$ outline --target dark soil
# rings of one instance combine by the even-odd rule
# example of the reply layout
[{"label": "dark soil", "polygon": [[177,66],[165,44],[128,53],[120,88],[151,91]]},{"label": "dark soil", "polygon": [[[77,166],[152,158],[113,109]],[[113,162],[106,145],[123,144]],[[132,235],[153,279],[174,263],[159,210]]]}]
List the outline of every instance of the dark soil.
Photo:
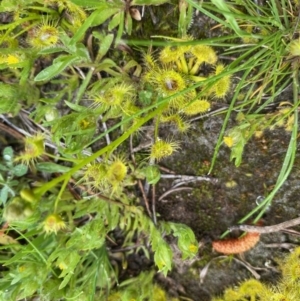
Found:
[{"label": "dark soil", "polygon": [[[254,276],[243,265],[229,257],[225,259],[212,250],[211,244],[213,240],[220,239],[220,235],[237,222],[254,208],[274,187],[286,153],[290,137],[290,133],[278,128],[272,131],[268,131],[259,139],[251,139],[244,150],[243,162],[239,168],[235,167],[233,162],[229,162],[230,150],[223,145],[220,149],[217,162],[211,176],[219,181],[215,184],[208,182],[196,182],[186,186],[193,187],[192,190],[175,192],[168,195],[156,204],[161,219],[189,225],[194,231],[199,241],[200,250],[197,259],[190,262],[182,262],[179,252],[173,271],[169,276],[172,280],[173,286],[168,288],[176,296],[176,287],[182,288],[177,294],[193,300],[209,301],[213,295],[221,294],[226,287],[236,285],[241,281]],[[164,161],[163,165],[181,175],[206,175],[214,149],[223,121],[222,117],[211,117],[203,121],[198,121],[193,124],[193,130],[187,135],[179,138],[183,141],[180,151],[169,159]],[[281,233],[274,234],[263,234],[260,241],[256,247],[242,255],[242,259],[252,265],[262,280],[271,282],[279,276],[276,260],[289,251],[280,247],[281,243],[298,243],[299,237]],[[297,156],[293,172],[275,197],[271,206],[264,215],[262,220],[264,225],[271,225],[297,217],[300,207],[298,200],[300,175],[297,167],[299,163],[299,156]],[[159,184],[159,195],[170,189],[173,181],[161,180]],[[200,271],[212,260],[205,278],[200,280]],[[280,244],[274,248],[270,248],[268,244]],[[235,233],[227,237],[238,236],[242,233]]]}]

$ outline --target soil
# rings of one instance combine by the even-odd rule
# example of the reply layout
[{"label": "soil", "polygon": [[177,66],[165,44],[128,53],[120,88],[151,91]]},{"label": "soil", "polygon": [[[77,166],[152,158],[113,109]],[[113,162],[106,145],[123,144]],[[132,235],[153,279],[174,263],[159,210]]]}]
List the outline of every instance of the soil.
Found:
[{"label": "soil", "polygon": [[[192,228],[196,235],[200,246],[197,258],[189,262],[182,262],[178,250],[173,272],[169,275],[172,285],[169,289],[173,295],[186,296],[190,300],[210,301],[211,297],[220,294],[227,287],[235,285],[241,281],[254,276],[251,272],[233,258],[245,260],[258,273],[257,277],[268,282],[274,281],[280,275],[276,260],[284,256],[289,251],[282,247],[284,243],[298,244],[299,240],[297,236],[280,233],[265,234],[261,236],[260,242],[252,249],[240,256],[223,256],[212,250],[211,242],[218,239],[231,225],[236,225],[238,221],[253,209],[272,189],[276,183],[289,142],[290,133],[276,127],[275,131],[266,131],[261,138],[250,140],[244,151],[242,164],[237,168],[229,161],[230,151],[224,145],[220,149],[217,162],[211,176],[217,180],[217,184],[201,181],[187,185],[193,190],[175,192],[168,195],[156,204],[161,219],[186,224]],[[192,131],[188,135],[181,137],[182,142],[180,151],[169,159],[163,162],[164,166],[174,171],[178,175],[206,175],[214,149],[223,121],[223,117],[211,117],[205,120],[194,122]],[[272,204],[262,218],[263,225],[271,225],[297,217],[300,205],[298,201],[300,176],[297,167],[299,163],[299,156],[297,156],[294,168],[287,181],[274,198]],[[158,195],[163,194],[172,187],[172,181],[160,180]],[[209,262],[211,263],[204,278],[200,277],[200,273]],[[241,233],[235,232],[226,237],[238,237]],[[181,290],[176,292],[176,286]]]}]

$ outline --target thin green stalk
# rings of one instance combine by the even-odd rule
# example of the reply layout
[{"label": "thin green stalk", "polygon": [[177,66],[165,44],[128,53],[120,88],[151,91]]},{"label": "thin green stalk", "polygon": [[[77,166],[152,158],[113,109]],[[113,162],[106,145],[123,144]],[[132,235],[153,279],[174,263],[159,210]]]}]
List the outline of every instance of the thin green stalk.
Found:
[{"label": "thin green stalk", "polygon": [[159,135],[159,129],[160,119],[161,115],[158,115],[156,118],[155,122],[154,135],[154,141],[156,142]]},{"label": "thin green stalk", "polygon": [[223,138],[229,119],[234,108],[235,103],[239,95],[239,92],[243,83],[245,79],[251,71],[249,68],[244,74],[242,78],[236,88],[236,91],[232,99],[225,118],[223,122],[222,128],[220,132],[218,140],[214,150],[213,158],[212,159],[210,168],[208,172],[209,175],[212,171],[214,167],[220,147],[221,147]]},{"label": "thin green stalk", "polygon": [[[45,265],[49,265],[48,264],[46,259],[36,246],[21,232],[16,228],[12,226],[9,227],[19,234],[22,238],[26,240],[29,245],[33,248],[45,264]],[[58,276],[52,268],[50,268],[54,276],[55,275],[57,278]]]},{"label": "thin green stalk", "polygon": [[75,104],[77,104],[78,105],[82,97],[85,92],[88,85],[90,81],[92,76],[95,69],[94,67],[91,67],[83,81],[77,93],[75,100]]},{"label": "thin green stalk", "polygon": [[[187,2],[207,16],[214,20],[218,23],[236,32],[238,36],[243,37],[249,36],[254,37],[261,37],[258,35],[248,33],[239,29],[238,25],[235,20],[253,21],[257,26],[264,27],[267,25],[278,27],[278,29],[283,30],[284,28],[281,23],[280,19],[260,16],[252,16],[248,14],[244,14],[240,12],[235,14],[234,9],[230,10],[228,4],[223,0],[212,0],[213,4],[209,2],[205,2],[200,5],[196,3],[192,0],[187,0]],[[226,22],[218,17],[216,16],[220,13],[222,13],[228,22]]]},{"label": "thin green stalk", "polygon": [[[133,39],[125,40],[126,44],[130,45],[139,46],[153,46],[162,47],[171,46],[169,47],[176,46],[183,46],[200,45],[221,46],[228,47],[232,46],[232,43],[227,42],[228,40],[232,40],[237,38],[237,36],[235,35],[232,35],[228,36],[199,40],[177,41],[164,40],[160,41],[156,40],[135,40]],[[167,39],[170,37],[164,36],[152,36],[152,38],[156,38]],[[225,41],[223,44],[222,41]]]},{"label": "thin green stalk", "polygon": [[54,213],[58,212],[57,211],[58,204],[61,198],[62,194],[65,190],[67,185],[70,178],[71,177],[66,177],[64,180],[64,182],[60,189],[60,190],[56,198],[54,205]]},{"label": "thin green stalk", "polygon": [[287,11],[288,13],[288,9],[286,5],[287,4],[286,2],[288,1],[284,0],[281,0],[281,4],[283,17],[285,26],[286,28],[290,28],[290,26],[289,17]]}]

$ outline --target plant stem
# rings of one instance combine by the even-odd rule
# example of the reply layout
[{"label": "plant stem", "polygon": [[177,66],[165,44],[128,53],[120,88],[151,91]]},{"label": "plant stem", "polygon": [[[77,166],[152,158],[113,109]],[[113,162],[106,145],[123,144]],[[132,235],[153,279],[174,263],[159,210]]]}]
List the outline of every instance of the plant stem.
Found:
[{"label": "plant stem", "polygon": [[91,67],[83,81],[80,87],[76,96],[75,103],[76,104],[78,105],[90,81],[92,76],[95,69],[94,67]]}]

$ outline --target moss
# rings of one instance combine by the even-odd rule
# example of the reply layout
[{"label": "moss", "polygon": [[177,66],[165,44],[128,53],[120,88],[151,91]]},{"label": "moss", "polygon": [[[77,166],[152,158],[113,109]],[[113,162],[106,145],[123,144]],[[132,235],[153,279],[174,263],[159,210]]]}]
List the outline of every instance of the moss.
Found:
[{"label": "moss", "polygon": [[272,286],[267,285],[258,280],[252,279],[247,280],[243,282],[238,286],[233,288],[227,288],[224,293],[222,297],[213,298],[213,301],[236,301],[240,300],[263,301],[271,301],[269,300],[278,301],[288,300],[291,301],[298,301],[300,298],[300,270],[299,265],[300,247],[298,247],[282,261],[280,263],[281,268],[282,272],[282,279],[278,281],[276,285]]}]

